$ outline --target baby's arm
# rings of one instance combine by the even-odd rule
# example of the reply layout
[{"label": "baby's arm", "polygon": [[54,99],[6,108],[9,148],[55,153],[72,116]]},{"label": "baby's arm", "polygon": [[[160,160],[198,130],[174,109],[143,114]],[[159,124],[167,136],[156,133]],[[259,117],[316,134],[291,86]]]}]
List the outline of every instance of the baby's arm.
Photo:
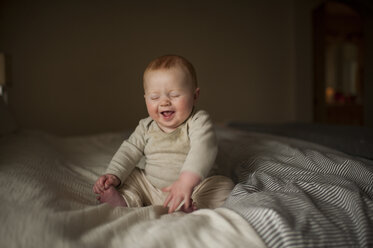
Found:
[{"label": "baby's arm", "polygon": [[101,194],[102,193],[112,185],[112,186],[117,187],[121,183],[120,179],[116,176],[111,174],[106,174],[101,176],[100,176],[95,183],[95,184],[93,187],[93,189],[94,193],[99,194]]},{"label": "baby's arm", "polygon": [[183,171],[180,175],[177,181],[176,181],[170,186],[162,189],[162,191],[169,193],[164,203],[164,207],[169,206],[169,213],[173,213],[184,200],[184,207],[188,210],[191,205],[191,197],[194,187],[198,185],[201,181],[201,177],[195,173],[187,171]]},{"label": "baby's arm", "polygon": [[147,127],[151,118],[140,120],[139,124],[135,130],[128,139],[123,142],[117,151],[114,155],[107,168],[105,174],[116,175],[117,179],[122,183],[125,182],[126,178],[130,175],[143,156],[143,152],[145,147],[145,135],[147,131]]},{"label": "baby's arm", "polygon": [[169,212],[174,212],[183,200],[184,202],[184,208],[189,209],[191,202],[191,197],[194,187],[196,186],[207,176],[213,165],[217,154],[217,143],[213,125],[208,114],[204,111],[199,111],[188,121],[189,129],[190,147],[191,147],[185,161],[179,178],[170,186],[162,190],[169,193],[164,204],[165,207],[170,205]]}]

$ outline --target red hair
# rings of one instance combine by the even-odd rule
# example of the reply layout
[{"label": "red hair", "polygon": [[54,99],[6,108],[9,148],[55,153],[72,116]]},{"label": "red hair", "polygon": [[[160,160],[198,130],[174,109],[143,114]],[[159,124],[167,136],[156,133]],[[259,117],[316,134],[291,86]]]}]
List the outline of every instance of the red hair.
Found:
[{"label": "red hair", "polygon": [[149,71],[153,70],[164,69],[169,69],[177,67],[181,67],[190,77],[195,87],[197,88],[198,84],[197,82],[197,78],[195,70],[193,66],[188,60],[181,56],[177,55],[166,55],[159,57],[151,61],[146,68],[144,74]]}]

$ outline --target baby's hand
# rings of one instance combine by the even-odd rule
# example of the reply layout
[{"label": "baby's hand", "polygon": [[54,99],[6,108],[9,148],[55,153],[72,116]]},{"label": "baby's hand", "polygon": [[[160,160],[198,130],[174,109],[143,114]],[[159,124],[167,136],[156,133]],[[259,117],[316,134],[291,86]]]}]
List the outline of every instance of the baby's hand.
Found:
[{"label": "baby's hand", "polygon": [[175,211],[184,200],[184,208],[188,210],[191,205],[191,197],[193,190],[193,188],[199,184],[201,180],[200,176],[192,172],[185,171],[182,172],[177,181],[176,181],[170,186],[162,189],[162,191],[169,193],[164,203],[164,207],[166,207],[170,204],[168,213],[171,213]]},{"label": "baby's hand", "polygon": [[95,183],[95,184],[93,187],[93,189],[94,193],[99,194],[103,193],[104,190],[108,189],[111,185],[115,187],[116,187],[120,184],[120,180],[117,176],[110,174],[107,174],[100,176]]}]

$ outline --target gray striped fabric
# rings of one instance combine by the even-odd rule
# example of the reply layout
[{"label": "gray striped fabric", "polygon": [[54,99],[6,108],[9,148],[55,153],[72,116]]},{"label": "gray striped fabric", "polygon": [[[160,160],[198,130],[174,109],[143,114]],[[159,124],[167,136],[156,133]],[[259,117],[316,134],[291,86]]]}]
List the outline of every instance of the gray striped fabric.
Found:
[{"label": "gray striped fabric", "polygon": [[235,180],[238,182],[224,206],[235,211],[245,218],[256,230],[268,247],[373,247],[373,162],[355,159],[341,153],[308,143],[284,138],[275,139],[270,136],[256,137],[248,135],[240,135],[239,140],[221,140],[221,150],[225,155],[229,154],[231,158],[237,165],[234,170]]}]

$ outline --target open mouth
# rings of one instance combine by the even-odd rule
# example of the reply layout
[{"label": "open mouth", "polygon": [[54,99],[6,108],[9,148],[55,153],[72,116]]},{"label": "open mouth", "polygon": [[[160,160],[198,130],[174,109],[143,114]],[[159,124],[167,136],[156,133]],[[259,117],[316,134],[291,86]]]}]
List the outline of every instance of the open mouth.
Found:
[{"label": "open mouth", "polygon": [[162,110],[161,115],[166,118],[170,118],[174,113],[174,111],[163,111]]}]

